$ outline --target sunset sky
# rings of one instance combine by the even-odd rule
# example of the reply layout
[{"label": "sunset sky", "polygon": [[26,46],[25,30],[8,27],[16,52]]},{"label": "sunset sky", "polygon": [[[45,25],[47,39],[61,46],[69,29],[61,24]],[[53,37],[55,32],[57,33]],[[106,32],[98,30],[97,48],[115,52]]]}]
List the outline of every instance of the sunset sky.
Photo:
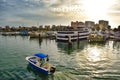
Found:
[{"label": "sunset sky", "polygon": [[52,24],[59,25],[70,25],[70,22],[73,21],[83,21],[83,22],[88,20],[91,21],[95,21],[97,24],[98,20],[108,20],[110,25],[113,27],[111,28],[118,27],[116,26],[120,25],[120,0],[0,0],[0,26],[10,25],[11,26],[31,26],[36,25],[34,26],[43,25],[54,25]]}]

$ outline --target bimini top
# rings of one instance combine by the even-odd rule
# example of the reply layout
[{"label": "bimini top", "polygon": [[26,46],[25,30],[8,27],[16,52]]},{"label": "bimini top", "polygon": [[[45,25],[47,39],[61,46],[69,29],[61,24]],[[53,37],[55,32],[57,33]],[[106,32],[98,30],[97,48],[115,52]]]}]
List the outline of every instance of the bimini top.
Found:
[{"label": "bimini top", "polygon": [[40,58],[45,58],[49,55],[42,53],[37,53],[33,55],[36,56]]}]

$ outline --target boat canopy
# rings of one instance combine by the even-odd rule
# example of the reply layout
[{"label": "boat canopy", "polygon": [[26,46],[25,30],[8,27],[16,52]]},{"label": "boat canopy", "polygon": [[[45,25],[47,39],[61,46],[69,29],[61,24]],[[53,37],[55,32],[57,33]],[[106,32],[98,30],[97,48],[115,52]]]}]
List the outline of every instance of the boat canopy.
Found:
[{"label": "boat canopy", "polygon": [[40,58],[45,58],[49,55],[42,53],[37,53],[33,55],[36,56]]}]

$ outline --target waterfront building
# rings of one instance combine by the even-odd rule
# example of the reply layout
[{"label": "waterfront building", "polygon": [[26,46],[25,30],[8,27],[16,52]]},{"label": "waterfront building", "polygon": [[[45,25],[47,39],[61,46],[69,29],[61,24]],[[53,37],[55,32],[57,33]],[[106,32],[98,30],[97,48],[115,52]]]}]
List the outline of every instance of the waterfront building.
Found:
[{"label": "waterfront building", "polygon": [[43,30],[43,25],[40,25],[39,28],[39,30]]},{"label": "waterfront building", "polygon": [[89,28],[94,28],[95,24],[95,22],[91,21],[85,21],[85,26]]},{"label": "waterfront building", "polygon": [[109,25],[109,21],[103,20],[99,20],[99,24],[100,30],[106,30],[107,29]]},{"label": "waterfront building", "polygon": [[38,28],[36,26],[32,26],[32,31],[38,31]]},{"label": "waterfront building", "polygon": [[45,25],[45,30],[50,30],[50,25]]},{"label": "waterfront building", "polygon": [[57,26],[58,30],[59,31],[65,30],[63,29],[67,26],[59,25]]},{"label": "waterfront building", "polygon": [[70,28],[70,26],[60,25],[58,30],[61,31],[66,30]]},{"label": "waterfront building", "polygon": [[57,31],[58,27],[56,25],[52,25],[51,28],[52,31]]},{"label": "waterfront building", "polygon": [[79,21],[73,22],[72,20],[71,25],[71,27],[75,27],[73,28],[80,27],[84,27],[84,25],[85,27],[84,22],[77,22]]},{"label": "waterfront building", "polygon": [[5,31],[8,32],[10,31],[10,26],[5,26]]},{"label": "waterfront building", "polygon": [[52,25],[51,29],[52,31],[56,31],[57,30],[57,26],[56,25]]}]

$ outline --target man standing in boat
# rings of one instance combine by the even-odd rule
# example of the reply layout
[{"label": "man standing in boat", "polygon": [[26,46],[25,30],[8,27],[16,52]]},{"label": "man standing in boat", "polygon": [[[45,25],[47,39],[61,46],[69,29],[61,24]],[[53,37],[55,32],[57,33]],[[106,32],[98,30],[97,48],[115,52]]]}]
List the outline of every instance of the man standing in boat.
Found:
[{"label": "man standing in boat", "polygon": [[49,66],[49,61],[48,54],[46,59],[41,59],[40,63],[40,67],[43,67],[47,69]]}]

